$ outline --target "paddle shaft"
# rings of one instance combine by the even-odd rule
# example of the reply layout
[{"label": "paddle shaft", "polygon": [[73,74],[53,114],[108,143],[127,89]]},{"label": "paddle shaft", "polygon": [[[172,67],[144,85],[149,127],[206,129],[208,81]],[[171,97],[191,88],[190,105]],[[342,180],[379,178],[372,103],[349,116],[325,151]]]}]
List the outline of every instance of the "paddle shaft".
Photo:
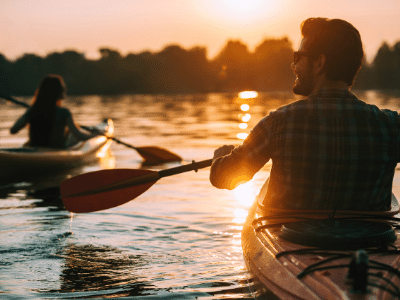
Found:
[{"label": "paddle shaft", "polygon": [[[156,161],[169,161],[164,159],[163,159],[156,155],[155,155],[148,150],[147,151],[144,149],[140,147],[135,147],[122,141],[115,137],[111,137],[106,135],[103,135],[110,139],[114,141],[119,144],[121,144],[127,147],[136,150],[143,158],[145,154],[147,157],[152,159]],[[177,155],[175,154],[172,155],[176,156],[176,159],[173,159],[173,161],[183,160]],[[80,126],[83,128],[89,131],[93,131],[90,127],[84,126]],[[168,150],[164,150],[158,147],[153,147],[154,149],[158,149],[158,151],[162,151],[169,152]]]},{"label": "paddle shaft", "polygon": [[[131,148],[135,150],[139,150],[138,148],[124,142],[114,137],[105,136],[108,138],[114,141],[127,147]],[[85,126],[80,126],[83,128],[89,131],[92,131],[89,127]]]},{"label": "paddle shaft", "polygon": [[[131,148],[135,150],[138,150],[138,148],[124,142],[114,137],[112,137],[104,135],[105,136],[109,139],[113,140],[114,141],[127,147]],[[84,129],[92,132],[93,131],[90,127],[81,125],[80,127],[84,128]]]},{"label": "paddle shaft", "polygon": [[199,162],[194,162],[194,161],[190,164],[185,165],[167,169],[159,171],[153,171],[147,174],[137,176],[109,186],[102,187],[101,190],[106,190],[112,187],[122,188],[136,186],[157,181],[161,178],[170,176],[182,173],[191,171],[193,170],[197,172],[197,170],[211,166],[213,159],[204,160]]},{"label": "paddle shaft", "polygon": [[159,171],[158,170],[158,174],[160,178],[169,176],[177,174],[194,170],[197,172],[197,170],[211,166],[213,159],[207,159],[209,160],[205,160],[198,162],[194,162],[194,161],[190,164],[185,165],[172,168]]},{"label": "paddle shaft", "polygon": [[129,148],[131,148],[135,150],[138,150],[138,148],[124,142],[114,137],[111,137],[111,139],[118,143],[123,145]]},{"label": "paddle shaft", "polygon": [[6,96],[0,95],[0,97],[10,101],[14,103],[25,107],[28,108],[30,107],[30,105],[26,103],[16,99],[10,96]]}]

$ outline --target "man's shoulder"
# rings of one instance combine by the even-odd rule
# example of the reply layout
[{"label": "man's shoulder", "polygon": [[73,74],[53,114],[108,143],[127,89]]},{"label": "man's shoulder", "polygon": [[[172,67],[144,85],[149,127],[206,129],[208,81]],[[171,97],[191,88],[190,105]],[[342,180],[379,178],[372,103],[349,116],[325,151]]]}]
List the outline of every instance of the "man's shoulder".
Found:
[{"label": "man's shoulder", "polygon": [[280,107],[275,110],[269,112],[259,123],[264,125],[268,124],[268,126],[272,126],[284,122],[288,122],[288,120],[296,115],[305,115],[307,112],[307,99],[301,99]]},{"label": "man's shoulder", "polygon": [[294,111],[307,109],[308,106],[309,108],[310,102],[309,104],[310,100],[307,98],[303,99],[297,100],[286,105],[280,107],[276,110],[270,113],[272,115],[279,116],[283,116],[289,114]]}]

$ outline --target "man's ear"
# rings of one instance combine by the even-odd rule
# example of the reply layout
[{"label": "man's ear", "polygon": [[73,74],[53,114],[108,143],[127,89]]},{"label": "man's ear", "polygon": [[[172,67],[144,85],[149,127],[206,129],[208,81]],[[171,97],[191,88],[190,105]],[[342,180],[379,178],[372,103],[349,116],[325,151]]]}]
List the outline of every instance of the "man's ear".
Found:
[{"label": "man's ear", "polygon": [[318,58],[315,62],[314,67],[315,65],[315,73],[317,74],[321,73],[324,69],[326,62],[326,56],[324,54],[320,54]]}]

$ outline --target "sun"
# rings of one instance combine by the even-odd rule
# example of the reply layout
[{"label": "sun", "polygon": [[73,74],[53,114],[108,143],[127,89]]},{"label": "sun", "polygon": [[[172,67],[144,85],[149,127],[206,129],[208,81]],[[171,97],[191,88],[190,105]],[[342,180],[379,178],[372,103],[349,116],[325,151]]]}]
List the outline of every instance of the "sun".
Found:
[{"label": "sun", "polygon": [[219,24],[235,24],[239,26],[253,23],[269,17],[275,14],[280,0],[203,0],[194,2],[199,12],[207,18],[215,19]]},{"label": "sun", "polygon": [[265,2],[266,1],[258,0],[245,0],[247,1],[239,0],[221,0],[220,3],[221,9],[221,13],[225,13],[224,14],[233,18],[246,18],[253,15],[257,14],[260,10]]},{"label": "sun", "polygon": [[264,16],[269,15],[271,11],[274,7],[277,0],[215,0],[214,5],[216,6],[216,10],[220,12],[220,16],[223,20],[225,18],[235,22],[246,21],[254,21],[263,17]]}]

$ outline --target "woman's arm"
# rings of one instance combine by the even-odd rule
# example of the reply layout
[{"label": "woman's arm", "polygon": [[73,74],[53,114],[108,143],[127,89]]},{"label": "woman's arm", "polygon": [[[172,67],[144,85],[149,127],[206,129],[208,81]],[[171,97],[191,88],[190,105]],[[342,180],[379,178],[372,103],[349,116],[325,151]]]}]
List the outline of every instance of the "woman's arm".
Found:
[{"label": "woman's arm", "polygon": [[83,132],[79,126],[80,125],[75,124],[72,117],[72,114],[70,113],[67,119],[67,125],[70,131],[74,136],[77,140],[82,141],[87,140],[98,135],[98,133],[93,133],[95,132],[89,133]]},{"label": "woman's arm", "polygon": [[12,134],[16,134],[18,132],[23,128],[29,123],[29,118],[31,110],[29,108],[14,124],[10,129],[10,133]]}]

